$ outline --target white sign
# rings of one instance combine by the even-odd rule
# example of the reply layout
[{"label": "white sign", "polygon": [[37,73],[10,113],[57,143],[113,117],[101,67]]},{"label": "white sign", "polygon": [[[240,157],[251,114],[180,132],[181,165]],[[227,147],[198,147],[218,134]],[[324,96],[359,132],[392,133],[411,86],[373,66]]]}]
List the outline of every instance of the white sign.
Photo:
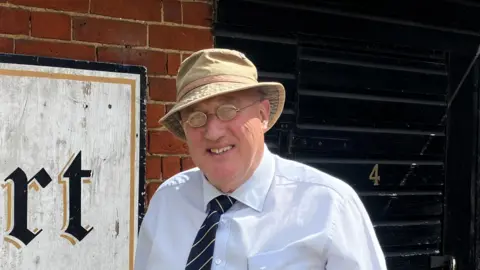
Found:
[{"label": "white sign", "polygon": [[140,72],[109,72],[114,66],[97,64],[98,70],[91,68],[96,64],[83,63],[82,69],[76,69],[77,62],[52,60],[52,66],[5,63],[0,57],[0,270],[49,269],[61,269],[84,270],[88,269],[117,270],[132,270],[142,201],[144,166],[144,130],[144,74]]}]

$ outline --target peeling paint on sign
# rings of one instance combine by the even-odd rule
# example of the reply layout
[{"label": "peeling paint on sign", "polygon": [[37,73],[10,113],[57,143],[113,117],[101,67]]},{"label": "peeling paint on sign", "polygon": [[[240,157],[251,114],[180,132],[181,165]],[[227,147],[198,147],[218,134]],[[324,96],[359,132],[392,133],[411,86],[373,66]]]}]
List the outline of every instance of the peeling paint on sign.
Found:
[{"label": "peeling paint on sign", "polygon": [[93,269],[132,270],[138,226],[139,187],[143,185],[139,172],[143,162],[140,157],[141,108],[140,75],[138,74],[43,66],[35,66],[0,63],[0,270],[41,269],[69,269],[76,270]]}]

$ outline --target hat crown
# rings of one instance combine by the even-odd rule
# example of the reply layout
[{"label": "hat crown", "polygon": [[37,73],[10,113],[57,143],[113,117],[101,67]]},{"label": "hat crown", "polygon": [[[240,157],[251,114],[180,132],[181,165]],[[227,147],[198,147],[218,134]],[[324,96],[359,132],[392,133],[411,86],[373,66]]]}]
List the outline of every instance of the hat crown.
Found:
[{"label": "hat crown", "polygon": [[258,82],[258,75],[256,67],[244,54],[236,50],[224,49],[218,49],[214,48],[201,50],[196,52],[184,60],[180,66],[178,71],[176,83],[177,97],[177,101],[192,89],[208,83],[219,82],[223,80],[234,82],[238,77],[238,82],[244,83],[247,81],[253,83]]}]

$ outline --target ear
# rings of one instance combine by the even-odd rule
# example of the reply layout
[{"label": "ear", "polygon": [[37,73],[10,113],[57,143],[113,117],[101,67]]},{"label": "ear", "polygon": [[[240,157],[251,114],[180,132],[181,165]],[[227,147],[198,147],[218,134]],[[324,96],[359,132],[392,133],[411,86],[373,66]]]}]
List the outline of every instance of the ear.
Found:
[{"label": "ear", "polygon": [[270,109],[270,104],[268,100],[262,100],[260,106],[260,120],[262,121],[264,130],[265,132],[268,127],[268,123],[270,114],[271,107]]}]

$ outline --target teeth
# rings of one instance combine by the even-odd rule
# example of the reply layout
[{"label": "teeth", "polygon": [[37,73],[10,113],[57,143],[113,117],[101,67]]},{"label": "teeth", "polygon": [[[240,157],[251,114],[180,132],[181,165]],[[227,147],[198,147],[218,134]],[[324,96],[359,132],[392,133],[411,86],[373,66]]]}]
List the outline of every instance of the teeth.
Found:
[{"label": "teeth", "polygon": [[226,146],[228,147],[221,148],[217,148],[213,149],[215,148],[210,149],[211,152],[218,154],[225,152],[231,149],[233,147],[231,146]]}]

